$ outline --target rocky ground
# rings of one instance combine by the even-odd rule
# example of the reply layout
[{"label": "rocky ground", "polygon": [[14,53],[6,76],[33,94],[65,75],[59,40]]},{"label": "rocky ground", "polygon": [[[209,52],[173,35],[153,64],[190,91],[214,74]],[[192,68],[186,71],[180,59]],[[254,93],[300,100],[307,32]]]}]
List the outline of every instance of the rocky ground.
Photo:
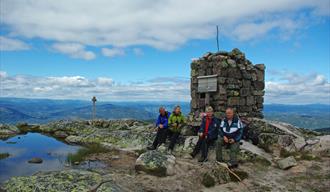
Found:
[{"label": "rocky ground", "polygon": [[99,161],[105,163],[105,167],[86,168],[82,167],[70,168],[60,171],[36,173],[32,176],[11,178],[2,185],[2,190],[9,191],[109,191],[238,191],[327,191],[330,187],[330,136],[307,130],[297,128],[291,125],[278,122],[271,122],[259,119],[249,119],[250,123],[245,134],[241,147],[239,168],[229,171],[225,165],[215,162],[215,155],[214,148],[210,149],[209,161],[205,163],[198,163],[196,159],[192,159],[189,155],[198,139],[189,126],[185,128],[173,155],[166,153],[166,146],[161,146],[157,151],[146,151],[145,149],[152,141],[155,135],[153,125],[147,123],[131,120],[118,120],[110,121],[100,120],[92,122],[88,121],[58,121],[43,125],[29,125],[24,123],[14,126],[0,125],[0,139],[6,139],[25,132],[38,132],[62,139],[65,142],[87,146],[96,144],[106,149],[93,154],[89,154],[84,158],[84,162]]}]

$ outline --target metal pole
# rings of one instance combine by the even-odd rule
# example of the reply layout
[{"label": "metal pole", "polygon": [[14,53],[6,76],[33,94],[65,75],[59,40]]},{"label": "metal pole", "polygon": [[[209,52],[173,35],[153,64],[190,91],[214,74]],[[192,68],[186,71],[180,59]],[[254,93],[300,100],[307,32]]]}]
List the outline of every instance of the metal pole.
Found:
[{"label": "metal pole", "polygon": [[219,30],[218,25],[216,26],[217,32],[217,37],[216,35],[217,45],[217,49],[219,53]]},{"label": "metal pole", "polygon": [[93,105],[92,110],[92,119],[94,122],[96,115],[96,102],[97,100],[95,96],[92,98]]}]

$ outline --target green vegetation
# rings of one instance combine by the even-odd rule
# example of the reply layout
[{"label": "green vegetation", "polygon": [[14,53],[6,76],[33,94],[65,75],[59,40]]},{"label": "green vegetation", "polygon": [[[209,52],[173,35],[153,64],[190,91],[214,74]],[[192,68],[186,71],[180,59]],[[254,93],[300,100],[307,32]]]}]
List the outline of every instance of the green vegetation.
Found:
[{"label": "green vegetation", "polygon": [[280,152],[280,157],[285,158],[291,156],[295,157],[295,159],[299,161],[300,160],[313,161],[311,160],[320,161],[321,159],[321,158],[312,154],[309,154],[311,153],[305,151],[299,152],[290,152],[283,148],[282,148]]},{"label": "green vegetation", "polygon": [[[236,171],[232,171],[242,180],[243,180],[247,178],[248,178],[248,173],[244,171],[238,170],[234,170]],[[232,174],[230,174],[231,181],[235,182],[239,182],[239,180]]]},{"label": "green vegetation", "polygon": [[0,153],[0,160],[4,159],[9,157],[11,155],[8,153]]},{"label": "green vegetation", "polygon": [[94,144],[87,147],[88,148],[83,148],[79,149],[76,153],[70,153],[67,158],[67,162],[75,163],[76,162],[81,162],[85,160],[85,158],[89,156],[90,155],[100,153],[104,153],[108,151],[108,150],[98,144]]},{"label": "green vegetation", "polygon": [[210,188],[208,187],[213,187],[215,185],[215,181],[213,177],[207,173],[206,172],[203,176],[202,181],[202,183],[205,187]]}]

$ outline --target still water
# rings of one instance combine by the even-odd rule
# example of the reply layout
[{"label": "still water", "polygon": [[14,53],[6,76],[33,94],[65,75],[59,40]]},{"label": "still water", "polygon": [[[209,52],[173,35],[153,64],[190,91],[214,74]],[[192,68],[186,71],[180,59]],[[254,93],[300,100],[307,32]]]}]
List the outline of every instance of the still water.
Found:
[{"label": "still water", "polygon": [[[81,147],[69,145],[50,137],[37,133],[29,133],[25,135],[19,135],[11,138],[5,141],[0,140],[0,153],[8,153],[11,155],[7,158],[0,160],[0,183],[1,183],[13,176],[20,176],[31,175],[39,171],[47,171],[60,170],[64,169],[67,164],[67,158],[68,154],[76,153]],[[31,164],[27,161],[34,157],[38,157],[43,159],[43,164]]]}]

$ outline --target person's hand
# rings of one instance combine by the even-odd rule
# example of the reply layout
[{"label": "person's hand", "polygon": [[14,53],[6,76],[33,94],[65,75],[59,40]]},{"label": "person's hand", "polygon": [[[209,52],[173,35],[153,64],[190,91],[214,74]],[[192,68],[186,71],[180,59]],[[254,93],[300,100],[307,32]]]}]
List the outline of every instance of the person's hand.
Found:
[{"label": "person's hand", "polygon": [[172,125],[173,127],[177,127],[177,123],[173,123]]},{"label": "person's hand", "polygon": [[164,128],[163,124],[160,124],[159,127],[160,129]]},{"label": "person's hand", "polygon": [[203,137],[203,133],[201,132],[199,132],[198,135],[199,137]]},{"label": "person's hand", "polygon": [[225,136],[224,135],[223,139],[225,143],[228,143],[229,141],[229,139]]},{"label": "person's hand", "polygon": [[235,140],[233,139],[229,139],[229,143],[231,144],[235,143]]}]

